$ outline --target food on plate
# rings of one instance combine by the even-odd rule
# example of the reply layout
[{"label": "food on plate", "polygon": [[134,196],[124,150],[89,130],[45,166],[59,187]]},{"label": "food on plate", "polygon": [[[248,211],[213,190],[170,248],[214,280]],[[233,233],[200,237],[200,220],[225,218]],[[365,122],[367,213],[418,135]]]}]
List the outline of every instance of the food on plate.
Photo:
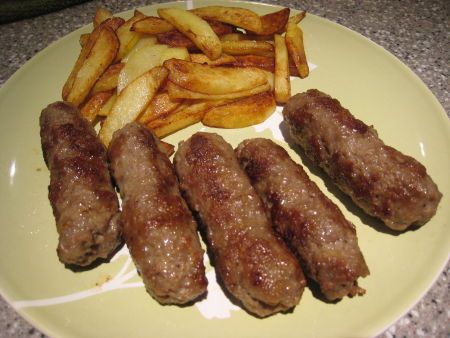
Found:
[{"label": "food on plate", "polygon": [[276,103],[272,91],[267,91],[262,93],[238,99],[232,101],[212,108],[207,111],[206,112],[201,120],[204,125],[212,127],[223,128],[242,128],[260,123],[266,120],[276,109]]},{"label": "food on plate", "polygon": [[266,41],[242,40],[237,41],[222,41],[222,52],[231,55],[251,55],[274,56],[274,46],[270,43]]},{"label": "food on plate", "polygon": [[274,88],[275,98],[278,103],[285,103],[289,99],[291,95],[290,78],[288,55],[285,38],[279,34],[275,34],[274,38],[275,42],[275,61],[274,84]]},{"label": "food on plate", "polygon": [[114,94],[110,91],[106,92],[100,92],[92,96],[83,106],[80,111],[80,115],[90,122],[94,122],[99,112],[102,108]]},{"label": "food on plate", "polygon": [[205,54],[197,53],[191,53],[190,56],[190,61],[197,63],[203,64],[207,64],[211,66],[232,65],[235,61],[236,63],[236,58],[233,56],[222,53],[222,54],[218,59],[214,60],[209,59]]},{"label": "food on plate", "polygon": [[61,262],[70,265],[86,266],[100,258],[107,258],[121,242],[121,228],[118,221],[119,211],[119,205],[116,193],[111,182],[106,159],[106,150],[97,137],[94,129],[91,124],[80,116],[77,108],[71,104],[63,102],[55,102],[43,110],[40,116],[40,133],[44,158],[50,172],[49,199],[53,209],[59,238],[57,252]]},{"label": "food on plate", "polygon": [[268,83],[266,74],[261,69],[255,68],[235,68],[212,66],[176,59],[172,59],[164,62],[164,67],[169,70],[169,74],[168,79],[173,83],[183,88],[199,93],[217,95],[246,91]]},{"label": "food on plate", "polygon": [[283,8],[281,10],[264,15],[260,17],[261,23],[261,27],[260,31],[254,33],[259,35],[268,36],[272,35],[276,33],[280,34],[284,32],[286,24],[288,21],[290,13],[290,8]]},{"label": "food on plate", "polygon": [[90,95],[94,95],[100,92],[103,92],[113,90],[117,88],[119,75],[125,64],[123,63],[116,63],[109,66],[96,82],[91,90]]},{"label": "food on plate", "polygon": [[117,62],[122,60],[122,58],[126,56],[132,49],[139,39],[141,34],[130,30],[134,23],[146,17],[139,10],[135,10],[134,15],[119,27],[116,31],[117,37],[119,41],[120,46],[115,60]]},{"label": "food on plate", "polygon": [[148,292],[159,302],[165,304],[184,304],[194,300],[206,292],[207,283],[203,261],[204,252],[200,245],[196,223],[180,193],[176,176],[172,165],[158,139],[145,127],[137,123],[131,123],[115,132],[108,150],[108,156],[111,164],[112,174],[119,188],[122,199],[122,210],[121,217],[124,238]]},{"label": "food on plate", "polygon": [[162,92],[157,94],[156,94],[149,104],[146,109],[139,118],[139,122],[145,124],[152,120],[159,118],[163,116],[167,116],[171,112],[178,108],[183,102],[183,100],[171,100],[167,92]]},{"label": "food on plate", "polygon": [[117,97],[99,132],[99,136],[102,142],[107,146],[109,143],[114,132],[124,126],[128,123],[136,120],[145,109],[152,99],[156,94],[158,89],[165,80],[167,78],[168,72],[164,67],[156,67],[143,74],[131,82]]},{"label": "food on plate", "polygon": [[356,230],[332,201],[324,195],[314,182],[310,180],[303,168],[292,160],[284,149],[272,141],[267,139],[258,138],[243,141],[236,149],[236,154],[240,164],[247,174],[269,213],[276,230],[296,253],[300,259],[305,272],[318,284],[324,296],[331,301],[347,296],[362,295],[365,291],[358,286],[357,278],[368,276],[369,271],[358,245]]},{"label": "food on plate", "polygon": [[192,40],[197,47],[212,60],[219,58],[222,52],[222,46],[218,37],[209,24],[204,20],[198,16],[191,13],[192,12],[177,8],[160,8],[158,11],[158,15],[173,25],[182,33]]},{"label": "food on plate", "polygon": [[314,89],[292,96],[284,108],[283,115],[294,141],[302,147],[308,157],[325,171],[342,191],[351,197],[354,202],[367,213],[382,220],[389,228],[399,231],[404,230],[411,226],[424,224],[434,215],[442,195],[428,174],[425,167],[413,158],[385,144],[379,138],[374,128],[357,119],[335,99],[324,93]]},{"label": "food on plate", "polygon": [[201,17],[205,19],[211,19],[230,24],[237,27],[254,32],[258,32],[261,31],[262,25],[259,15],[252,11],[247,9],[235,7],[215,6],[208,6],[191,10],[191,12],[197,16]]},{"label": "food on plate", "polygon": [[216,271],[224,286],[248,311],[261,317],[288,310],[298,304],[305,285],[305,279],[295,257],[275,234],[265,212],[261,201],[252,187],[248,178],[239,166],[232,147],[216,134],[198,132],[180,144],[174,158],[175,167],[180,183],[180,187],[192,209],[197,212],[204,226],[209,249],[213,255]]},{"label": "food on plate", "polygon": [[113,17],[113,14],[108,10],[104,8],[101,7],[97,9],[93,20],[93,26],[96,27],[106,20]]},{"label": "food on plate", "polygon": [[97,114],[97,116],[102,117],[104,117],[108,116],[117,98],[117,94],[115,92],[101,107],[98,111]]},{"label": "food on plate", "polygon": [[309,68],[306,57],[304,48],[303,37],[303,33],[300,27],[296,23],[292,22],[288,22],[286,29],[285,39],[290,58],[292,59],[297,69],[300,78],[306,78],[309,74]]},{"label": "food on plate", "polygon": [[147,34],[154,35],[161,33],[169,32],[170,31],[175,30],[175,28],[172,24],[165,20],[159,17],[149,16],[137,21],[132,24],[131,30],[135,32]]}]

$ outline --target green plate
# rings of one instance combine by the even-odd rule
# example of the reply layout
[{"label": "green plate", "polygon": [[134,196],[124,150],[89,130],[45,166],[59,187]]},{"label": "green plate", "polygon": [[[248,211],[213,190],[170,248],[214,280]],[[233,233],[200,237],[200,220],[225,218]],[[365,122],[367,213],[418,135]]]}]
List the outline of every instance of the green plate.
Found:
[{"label": "green plate", "polygon": [[[213,270],[208,266],[209,294],[205,301],[189,307],[161,306],[146,293],[126,250],[120,251],[111,262],[89,271],[75,273],[67,269],[58,261],[55,250],[57,243],[55,224],[47,197],[49,174],[42,157],[39,135],[38,116],[46,105],[59,99],[62,86],[79,52],[78,36],[91,28],[85,27],[70,34],[47,48],[24,65],[0,90],[0,174],[0,212],[2,216],[0,244],[0,287],[2,295],[30,322],[49,335],[61,337],[138,337],[163,336],[198,337],[204,336],[227,337],[268,337],[313,336],[365,337],[380,333],[415,304],[425,293],[439,274],[448,258],[450,243],[450,229],[447,224],[450,217],[450,134],[449,121],[439,103],[422,82],[405,66],[389,53],[360,35],[341,26],[313,15],[308,15],[302,23],[308,60],[315,66],[306,80],[293,79],[293,93],[315,87],[337,98],[359,118],[375,126],[384,141],[423,163],[443,194],[436,216],[427,224],[418,230],[395,235],[381,230],[382,226],[359,212],[347,200],[328,191],[321,174],[313,168],[306,168],[314,180],[356,226],[361,248],[372,274],[359,283],[368,291],[364,297],[347,298],[333,305],[316,299],[307,288],[300,303],[292,313],[280,314],[264,319],[257,319],[230,303],[215,282]],[[244,138],[260,136],[272,138],[285,145],[279,127],[281,117],[278,110],[269,120],[259,126],[233,130],[210,129],[198,124],[168,137],[166,141],[176,144],[199,129],[217,132],[235,146]],[[242,2],[236,5],[250,8],[262,14],[274,11],[276,7]],[[169,6],[186,7],[187,3],[181,2],[145,7],[144,14],[155,14],[155,8]],[[194,1],[194,7],[221,3],[216,1]],[[299,155],[289,149],[292,158],[301,163]]]}]

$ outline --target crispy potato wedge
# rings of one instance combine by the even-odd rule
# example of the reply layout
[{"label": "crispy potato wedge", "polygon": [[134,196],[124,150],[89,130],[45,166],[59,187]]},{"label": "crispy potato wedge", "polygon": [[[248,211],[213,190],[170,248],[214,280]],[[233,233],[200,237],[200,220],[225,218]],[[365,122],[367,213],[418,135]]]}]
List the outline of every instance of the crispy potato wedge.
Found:
[{"label": "crispy potato wedge", "polygon": [[134,23],[146,17],[145,15],[135,9],[134,15],[121,26],[117,29],[116,33],[118,38],[120,42],[120,47],[115,61],[117,62],[121,60],[126,55],[130,52],[141,36],[141,34],[130,30],[130,29]]},{"label": "crispy potato wedge", "polygon": [[267,119],[276,109],[276,103],[272,91],[268,91],[258,94],[238,99],[229,103],[216,107],[214,107],[206,112],[202,119],[202,123],[207,126],[221,128],[242,128],[261,123]]},{"label": "crispy potato wedge", "polygon": [[301,29],[294,22],[290,22],[287,24],[286,35],[285,33],[286,44],[289,55],[295,64],[299,74],[300,78],[306,78],[309,74],[309,69],[304,48],[303,37],[303,33]]},{"label": "crispy potato wedge", "polygon": [[98,113],[111,97],[114,94],[110,91],[106,92],[100,92],[92,96],[83,106],[80,111],[81,116],[82,116],[87,120],[92,123],[95,119],[97,117]]},{"label": "crispy potato wedge", "polygon": [[91,91],[90,95],[94,95],[98,93],[107,91],[115,89],[117,86],[118,81],[118,77],[120,72],[125,65],[122,63],[117,63],[109,66],[106,70],[97,81],[93,87]]},{"label": "crispy potato wedge", "polygon": [[290,82],[289,65],[287,47],[286,48],[285,38],[280,35],[276,34],[275,37],[275,77],[274,82],[275,90],[274,90],[277,103],[285,103],[291,97]]},{"label": "crispy potato wedge", "polygon": [[120,94],[123,89],[126,88],[129,83],[141,75],[153,68],[162,64],[161,57],[163,53],[168,47],[165,45],[155,45],[149,44],[141,48],[137,49],[130,53],[127,57],[127,61],[124,67],[120,72],[118,77],[117,88],[117,93]]},{"label": "crispy potato wedge", "polygon": [[204,20],[188,11],[177,8],[160,8],[158,11],[158,15],[173,25],[182,33],[192,40],[197,47],[212,60],[219,58],[222,53],[222,46],[218,37],[209,24]]},{"label": "crispy potato wedge", "polygon": [[111,97],[106,101],[97,113],[97,116],[104,117],[108,116],[117,98],[117,94],[115,93],[113,93]]},{"label": "crispy potato wedge", "polygon": [[96,82],[116,57],[119,46],[119,42],[116,35],[112,29],[108,27],[104,27],[100,32],[90,52],[78,71],[75,76],[73,84],[65,100],[79,106],[85,99]]},{"label": "crispy potato wedge", "polygon": [[172,59],[164,62],[164,66],[169,70],[169,80],[174,83],[188,90],[205,94],[224,94],[245,91],[267,83],[267,78],[263,71],[257,68],[243,68],[237,69],[226,67],[217,67],[180,60]]},{"label": "crispy potato wedge", "polygon": [[[270,56],[246,55],[239,56],[234,56],[236,61],[231,64],[231,66],[238,67],[255,67],[274,73],[275,69],[275,58]],[[293,61],[289,58],[289,70],[291,76],[299,76],[295,65]]]},{"label": "crispy potato wedge", "polygon": [[152,16],[148,16],[133,23],[131,30],[132,31],[140,33],[154,35],[171,31],[175,29],[175,28],[172,24],[161,18]]},{"label": "crispy potato wedge", "polygon": [[219,94],[206,94],[193,91],[189,90],[177,85],[170,81],[168,81],[166,87],[168,93],[171,99],[196,99],[215,100],[234,99],[248,96],[260,93],[271,89],[270,84],[266,82],[265,84],[255,87],[251,89],[231,93]]},{"label": "crispy potato wedge", "polygon": [[113,30],[115,30],[124,23],[123,19],[115,17],[103,21],[99,26],[95,28],[83,46],[81,51],[70,74],[63,87],[62,92],[62,99],[66,100],[72,88],[76,78],[77,74],[91,51],[97,40],[100,34],[104,28],[108,27]]},{"label": "crispy potato wedge", "polygon": [[160,140],[160,144],[162,147],[167,156],[169,157],[174,154],[175,150],[175,149],[174,145],[171,144]]},{"label": "crispy potato wedge", "polygon": [[157,91],[166,78],[167,78],[168,72],[164,67],[156,67],[151,70],[143,74],[130,83],[118,96],[109,114],[106,118],[100,130],[99,135],[100,140],[107,146],[108,146],[114,132],[128,123],[137,119],[155,95]]},{"label": "crispy potato wedge", "polygon": [[108,10],[104,8],[100,7],[96,10],[93,21],[93,26],[96,27],[106,20],[113,17],[113,14]]},{"label": "crispy potato wedge", "polygon": [[90,34],[88,33],[84,33],[86,34],[81,34],[79,40],[80,46],[83,47],[88,42]]},{"label": "crispy potato wedge", "polygon": [[285,8],[278,11],[261,16],[261,20],[262,26],[260,31],[256,31],[253,33],[260,35],[272,35],[276,33],[280,33],[284,32],[290,13],[290,8]]},{"label": "crispy potato wedge", "polygon": [[230,65],[236,62],[236,58],[233,56],[222,53],[222,54],[219,58],[215,60],[211,60],[204,54],[192,53],[194,54],[190,54],[190,61],[193,62],[202,64],[206,64],[212,66]]},{"label": "crispy potato wedge", "polygon": [[306,12],[304,11],[300,11],[294,15],[290,17],[289,16],[288,22],[291,23],[297,24],[305,18]]},{"label": "crispy potato wedge", "polygon": [[161,116],[156,119],[151,120],[146,126],[152,129],[156,136],[162,138],[177,131],[185,128],[201,121],[206,111],[212,107],[212,103],[208,102],[199,102],[197,103],[189,104],[188,106],[184,105],[178,109],[165,115]]},{"label": "crispy potato wedge", "polygon": [[274,54],[274,46],[270,43],[266,41],[239,40],[241,41],[222,41],[222,52],[231,55],[246,55],[250,54],[254,55],[273,56]]},{"label": "crispy potato wedge", "polygon": [[262,25],[260,17],[254,12],[250,10],[242,8],[234,7],[211,6],[193,9],[191,12],[200,17],[219,21],[230,24],[234,26],[238,27],[255,32],[260,32]]},{"label": "crispy potato wedge", "polygon": [[121,61],[124,63],[128,62],[129,57],[135,53],[140,49],[148,46],[157,44],[157,40],[156,37],[152,36],[142,36],[134,46],[127,54],[127,55],[123,57]]},{"label": "crispy potato wedge", "polygon": [[166,115],[170,112],[178,108],[178,107],[185,101],[181,99],[177,100],[172,100],[169,95],[165,92],[156,94],[141,116],[139,118],[139,122],[145,124],[164,115]]}]

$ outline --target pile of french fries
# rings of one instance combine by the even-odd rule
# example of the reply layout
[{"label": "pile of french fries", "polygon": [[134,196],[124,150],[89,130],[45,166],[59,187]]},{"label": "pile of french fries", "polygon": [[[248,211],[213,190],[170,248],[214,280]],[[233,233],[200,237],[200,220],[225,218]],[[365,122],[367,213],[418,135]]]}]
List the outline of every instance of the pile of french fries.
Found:
[{"label": "pile of french fries", "polygon": [[62,98],[79,107],[82,115],[93,124],[101,122],[99,137],[107,147],[114,132],[130,122],[138,121],[151,129],[158,137],[162,138],[190,125],[200,122],[207,126],[223,128],[239,128],[261,123],[271,115],[278,104],[284,104],[291,96],[290,76],[307,77],[309,72],[303,44],[303,33],[298,25],[305,15],[304,11],[292,16],[287,8],[261,16],[250,10],[236,7],[208,6],[187,11],[179,8],[160,8],[157,12],[159,17],[147,16],[136,9],[131,19],[125,20],[102,8],[98,9],[94,17],[92,32],[80,36],[81,52],[62,90]]}]

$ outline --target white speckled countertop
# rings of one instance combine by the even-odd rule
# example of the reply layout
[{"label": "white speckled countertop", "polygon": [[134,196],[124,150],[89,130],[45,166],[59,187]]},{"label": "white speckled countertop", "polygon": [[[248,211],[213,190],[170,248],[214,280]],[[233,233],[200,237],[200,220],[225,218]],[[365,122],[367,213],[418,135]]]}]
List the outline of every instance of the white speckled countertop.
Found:
[{"label": "white speckled countertop", "polygon": [[[448,48],[450,31],[450,6],[447,0],[399,1],[384,0],[362,1],[349,0],[333,1],[318,0],[290,1],[270,1],[265,2],[304,10],[336,22],[362,34],[388,50],[413,70],[427,85],[443,106],[449,116],[450,109],[449,94],[449,80],[450,48]],[[7,24],[0,25],[0,86],[31,57],[54,41],[85,24],[90,23],[97,7],[103,6],[114,12],[118,12],[161,1],[103,1],[97,0],[88,2],[48,14]],[[426,295],[403,317],[378,337],[450,337],[450,283],[448,279],[450,265],[448,264]],[[0,297],[0,337],[46,337],[23,319]]]}]

